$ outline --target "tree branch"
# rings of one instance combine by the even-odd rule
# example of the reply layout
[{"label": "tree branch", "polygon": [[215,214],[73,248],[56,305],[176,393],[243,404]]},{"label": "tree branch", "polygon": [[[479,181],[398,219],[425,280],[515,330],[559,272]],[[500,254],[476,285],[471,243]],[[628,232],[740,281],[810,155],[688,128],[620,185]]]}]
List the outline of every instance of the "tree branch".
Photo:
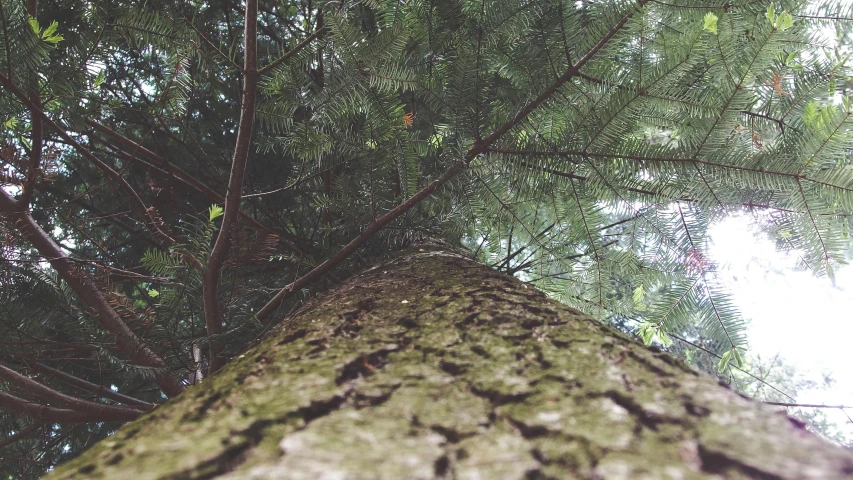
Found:
[{"label": "tree branch", "polygon": [[550,156],[592,158],[619,158],[631,160],[652,162],[671,163],[697,164],[762,174],[775,175],[802,180],[853,193],[853,188],[846,187],[830,183],[801,174],[793,172],[787,172],[772,170],[766,170],[738,165],[728,164],[693,158],[659,157],[653,157],[638,155],[604,153],[579,150],[551,151],[553,152],[541,151],[516,150],[497,148],[488,148],[489,151],[513,155],[536,156]]},{"label": "tree branch", "polygon": [[31,424],[23,429],[8,437],[0,442],[0,449],[12,444],[25,437],[45,424],[37,422]]},{"label": "tree branch", "polygon": [[466,168],[468,163],[459,161],[446,171],[438,178],[393,209],[371,222],[363,232],[352,240],[334,255],[303,276],[281,289],[257,314],[258,320],[265,320],[273,314],[281,303],[304,287],[316,281],[355,251],[383,228],[404,213],[428,197],[436,190]]},{"label": "tree branch", "polygon": [[243,73],[243,71],[239,65],[238,65],[229,57],[218,47],[211,42],[188,18],[184,17],[185,22],[205,43],[222,57],[226,62],[230,66],[240,73]]},{"label": "tree branch", "polygon": [[299,52],[307,46],[313,41],[326,33],[328,27],[321,27],[311,35],[280,57],[262,68],[258,72],[259,75],[264,75]]},{"label": "tree branch", "polygon": [[76,267],[75,262],[64,254],[60,248],[35,221],[29,213],[19,210],[17,202],[4,190],[0,188],[0,211],[6,214],[22,232],[26,239],[30,241],[42,257],[44,257],[84,303],[95,310],[98,324],[113,335],[121,351],[132,361],[140,365],[160,370],[155,376],[158,384],[165,394],[171,397],[183,391],[183,385],[174,378],[170,372],[165,371],[166,365],[163,359],[143,343],[112,308],[91,277],[89,273]]},{"label": "tree branch", "polygon": [[[103,125],[92,120],[87,120],[87,123],[120,145],[147,159],[171,174],[174,178],[197,191],[209,199],[219,204],[224,204],[226,198],[188,172],[170,162],[165,158],[149,150],[133,140],[126,137]],[[308,241],[287,232],[276,231],[285,246],[292,251],[302,255],[307,255],[306,250],[299,245]],[[258,230],[273,231],[252,217],[240,211],[239,216]],[[114,149],[129,158],[134,158],[131,154],[120,150],[110,143],[98,137],[93,138]],[[142,166],[151,167],[146,163],[137,160]]]},{"label": "tree branch", "polygon": [[108,398],[115,401],[128,405],[137,406],[147,409],[154,408],[156,404],[143,401],[111,390],[101,385],[94,384],[80,378],[40,363],[35,364],[37,370],[46,372],[63,382],[75,387],[89,392],[104,398]]},{"label": "tree branch", "polygon": [[[240,212],[243,181],[250,151],[256,109],[257,89],[259,74],[257,67],[257,32],[258,0],[247,0],[246,5],[244,25],[244,45],[243,90],[241,112],[229,181],[224,204],[224,211],[220,229],[209,258],[207,266],[203,274],[203,298],[206,326],[208,335],[216,335],[222,333],[222,321],[218,296],[218,285],[219,277],[225,258],[231,233]],[[210,345],[209,374],[214,372],[224,365],[224,360],[221,356],[222,346],[218,340],[211,340]]]},{"label": "tree branch", "polygon": [[64,407],[81,413],[102,414],[119,419],[133,420],[145,410],[137,407],[118,406],[95,403],[64,394],[27,377],[0,364],[0,377],[41,400],[53,405]]},{"label": "tree branch", "polygon": [[[340,251],[306,274],[280,290],[257,314],[259,320],[268,319],[277,309],[281,303],[307,285],[318,279],[364,244],[374,235],[391,222],[410,209],[421,202],[467,167],[474,158],[488,150],[489,146],[522,121],[569,80],[578,74],[579,69],[598,53],[628,21],[635,12],[631,11],[618,23],[591,49],[558,79],[535,99],[526,105],[509,121],[497,129],[485,139],[477,142],[468,150],[461,161],[455,163],[431,183],[416,193],[404,202],[371,222],[363,232],[343,247]],[[639,0],[637,7],[645,5],[649,0]]]},{"label": "tree branch", "polygon": [[[31,123],[31,147],[29,153],[29,158],[27,176],[22,186],[22,190],[18,202],[21,209],[28,209],[30,204],[43,159],[44,133],[42,118],[38,115],[36,110],[40,110],[41,106],[40,88],[38,75],[34,74],[27,80],[30,84],[30,101],[37,109],[30,109]],[[28,16],[37,17],[38,4],[38,0],[28,0],[26,4]]]},{"label": "tree branch", "polygon": [[26,415],[36,422],[47,423],[76,423],[118,421],[123,422],[133,420],[139,416],[139,412],[129,410],[121,413],[105,413],[79,412],[75,410],[53,407],[23,399],[4,392],[0,392],[0,408],[9,411]]},{"label": "tree branch", "polygon": [[814,408],[822,408],[845,409],[853,409],[853,406],[847,405],[835,405],[813,404],[803,404],[782,402],[778,402],[764,401],[763,403],[769,405],[789,407]]},{"label": "tree branch", "polygon": [[[122,176],[99,159],[67,133],[64,129],[54,122],[35,104],[5,76],[0,73],[0,84],[10,92],[25,106],[30,109],[34,117],[40,118],[46,125],[50,127],[64,140],[84,157],[110,178],[117,182],[130,199],[133,206],[151,232],[162,243],[171,244],[175,241],[162,231],[155,220],[149,213],[144,203],[133,188]],[[21,209],[20,205],[15,208]]]}]

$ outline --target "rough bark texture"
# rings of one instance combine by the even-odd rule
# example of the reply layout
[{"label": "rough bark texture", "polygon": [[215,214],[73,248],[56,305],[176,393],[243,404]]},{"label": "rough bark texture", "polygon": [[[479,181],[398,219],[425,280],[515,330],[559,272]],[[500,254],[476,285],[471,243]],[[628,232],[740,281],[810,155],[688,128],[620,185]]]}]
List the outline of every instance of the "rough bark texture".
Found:
[{"label": "rough bark texture", "polygon": [[307,305],[294,319],[278,326],[260,343],[201,384],[124,427],[80,457],[57,469],[48,478],[231,479],[574,478],[634,479],[673,478],[835,479],[853,477],[853,454],[823,441],[775,410],[742,397],[658,351],[641,346],[593,320],[459,254],[428,246],[407,250]]}]

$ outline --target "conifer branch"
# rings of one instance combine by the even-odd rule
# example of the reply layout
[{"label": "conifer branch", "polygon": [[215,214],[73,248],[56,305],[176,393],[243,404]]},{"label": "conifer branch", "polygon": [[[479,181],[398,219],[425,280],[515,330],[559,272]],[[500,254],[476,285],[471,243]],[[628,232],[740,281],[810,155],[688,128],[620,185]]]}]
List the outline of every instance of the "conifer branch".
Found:
[{"label": "conifer branch", "polygon": [[635,9],[626,15],[599,40],[593,47],[550,86],[543,91],[538,97],[526,105],[508,122],[499,128],[469,151],[465,158],[470,162],[474,158],[485,151],[500,138],[528,116],[543,103],[547,100],[565,83],[579,74],[580,69],[585,65],[603,48],[607,45],[610,41],[625,25],[633,16],[636,10],[642,7],[651,0],[639,0]]},{"label": "conifer branch", "polygon": [[813,226],[821,247],[823,256],[824,263],[828,268],[830,257],[827,248],[819,229],[814,217],[810,210],[802,184],[798,177],[797,181],[797,185],[805,208],[809,218]]},{"label": "conifer branch", "polygon": [[167,396],[175,396],[183,390],[183,385],[174,378],[166,369],[166,364],[163,359],[143,343],[111,306],[88,272],[76,267],[71,259],[63,253],[61,249],[37,224],[30,214],[19,210],[17,202],[4,190],[0,188],[0,209],[15,226],[20,229],[26,239],[30,241],[42,257],[47,260],[85,304],[97,312],[96,319],[100,326],[112,334],[122,352],[132,361],[140,365],[157,369],[155,376],[158,384]]},{"label": "conifer branch", "polygon": [[794,16],[793,14],[794,18],[814,20],[833,21],[853,21],[853,17],[839,16],[833,16],[811,15],[804,15],[798,14]]},{"label": "conifer branch", "polygon": [[593,238],[581,201],[574,183],[574,179],[570,179],[569,181],[582,223],[592,251],[595,263],[593,268],[595,268],[597,276],[597,282],[598,300],[597,305],[600,310],[604,305],[603,298],[601,268],[601,259],[599,255],[598,249]]},{"label": "conifer branch", "polygon": [[675,163],[688,164],[694,163],[696,164],[761,174],[773,175],[806,181],[849,192],[853,192],[853,188],[827,182],[794,172],[787,172],[775,170],[767,170],[739,165],[723,163],[696,158],[658,157],[628,154],[608,153],[578,150],[549,151],[539,151],[517,150],[498,148],[489,148],[488,150],[500,153],[525,156],[542,156],[616,159],[617,158],[647,162]]},{"label": "conifer branch", "polygon": [[[736,346],[730,335],[714,301],[712,293],[705,278],[705,267],[701,265],[699,273],[703,281],[703,285],[706,292],[715,316],[723,331],[732,349],[736,348]],[[694,242],[685,219],[683,211],[680,202],[676,202],[677,207],[680,219],[692,251],[698,251],[697,247]]]},{"label": "conifer branch", "polygon": [[[461,161],[455,163],[436,179],[404,202],[369,224],[366,229],[335,254],[324,262],[282,289],[266,304],[257,312],[258,320],[266,320],[274,313],[284,300],[291,297],[305,286],[316,281],[355,251],[388,224],[407,211],[427,198],[436,190],[467,168],[471,161],[484,152],[494,143],[548,99],[564,84],[570,79],[603,48],[630,19],[635,12],[631,11],[609,30],[606,35],[575,64],[570,67],[562,76],[535,99],[526,105],[509,121],[497,129],[485,139],[474,144],[466,153]],[[646,4],[649,0],[640,0],[635,8],[639,8]]]},{"label": "conifer branch", "polygon": [[[513,231],[515,223],[520,224],[532,241],[538,244],[540,248],[555,256],[554,252],[549,248],[539,239],[540,235],[534,234],[529,228],[518,216],[515,212],[488,184],[480,175],[475,172],[474,175],[480,183],[499,204],[502,210],[508,212],[515,222],[510,227],[510,231],[508,237],[508,243],[507,247],[508,255],[504,261],[509,267],[509,261],[516,255],[510,255],[509,253],[512,248]],[[523,250],[523,246],[516,254]]]},{"label": "conifer branch", "polygon": [[13,74],[13,70],[11,60],[12,56],[9,41],[9,33],[5,10],[2,2],[0,2],[0,27],[2,30],[6,60],[6,65],[7,77],[12,81],[14,81]]},{"label": "conifer branch", "polygon": [[797,129],[785,123],[783,119],[774,118],[768,115],[749,111],[744,109],[741,113],[747,116],[756,118],[760,118],[777,124],[780,129],[780,131],[783,135],[785,132],[785,127],[788,127],[797,130]]},{"label": "conifer branch", "polygon": [[778,406],[790,407],[807,408],[818,408],[841,409],[853,409],[853,406],[840,404],[840,405],[811,404],[790,403],[786,402],[781,402],[763,401],[762,403],[769,405]]},{"label": "conifer branch", "polygon": [[103,398],[107,398],[120,403],[131,406],[137,406],[143,409],[149,409],[155,407],[155,404],[143,401],[114,391],[101,385],[100,386],[41,363],[36,363],[35,366],[37,370],[46,372],[61,381],[72,386],[89,392]]},{"label": "conifer branch", "polygon": [[263,67],[258,71],[259,75],[263,75],[271,71],[298,53],[312,42],[319,38],[327,32],[328,27],[322,26],[303,41],[299,43],[283,55],[269,64]]},{"label": "conifer branch", "polygon": [[797,174],[801,174],[818,156],[821,151],[828,145],[830,141],[842,128],[853,113],[849,111],[845,113],[844,117],[833,130],[826,135],[826,137],[815,150],[806,162],[805,161],[798,171]]},{"label": "conifer branch", "polygon": [[319,279],[354,252],[387,225],[404,213],[427,198],[440,187],[445,184],[468,166],[462,162],[457,162],[439,177],[401,204],[379,217],[368,225],[362,233],[353,239],[335,254],[319,265],[280,290],[273,298],[258,311],[257,318],[263,321],[270,321],[272,315],[283,301],[292,296],[306,286]]},{"label": "conifer branch", "polygon": [[[852,216],[853,175],[842,159],[851,149],[848,112],[832,106],[832,91],[848,91],[842,57],[820,55],[824,19],[790,21],[794,12],[843,16],[841,9],[788,6],[779,16],[753,0],[659,0],[474,2],[465,8],[408,8],[381,2],[365,10],[334,4],[273,5],[258,1],[254,23],[249,4],[207,4],[201,17],[185,16],[181,4],[100,6],[85,15],[103,28],[82,30],[34,13],[36,0],[0,3],[0,72],[24,97],[5,87],[4,139],[0,144],[0,284],[0,327],[9,371],[0,371],[8,410],[3,426],[21,454],[0,470],[16,478],[77,453],[87,432],[107,433],[111,425],[57,426],[58,422],[102,421],[101,404],[141,411],[155,408],[152,378],[170,395],[215,370],[272,322],[297,298],[415,239],[441,232],[488,264],[626,331],[640,321],[644,343],[688,333],[704,352],[697,366],[710,372],[731,343],[743,343],[744,323],[701,249],[720,213],[749,212],[763,233],[819,274],[841,253]],[[256,37],[254,101],[246,103],[249,50],[247,35]],[[728,373],[755,396],[766,391],[764,377],[751,382],[731,364]],[[73,131],[65,120],[80,117],[84,126]],[[210,214],[224,223],[197,214],[213,202]],[[254,122],[248,122],[247,103],[254,104]],[[30,129],[35,119],[42,123],[42,134]]]},{"label": "conifer branch", "polygon": [[243,73],[243,69],[238,65],[218,47],[210,40],[194,25],[190,19],[184,17],[184,22],[212,49],[223,59],[225,60],[227,64],[233,68],[238,72]]},{"label": "conifer branch", "polygon": [[8,411],[26,415],[38,423],[78,423],[120,421],[124,422],[132,420],[139,416],[141,412],[130,410],[117,412],[112,410],[92,411],[78,411],[73,409],[53,407],[21,398],[4,392],[0,392],[0,408]]},{"label": "conifer branch", "polygon": [[0,441],[0,449],[12,444],[25,437],[42,427],[45,424],[41,422],[35,422],[22,429],[18,431],[14,434]]},{"label": "conifer branch", "polygon": [[[572,173],[564,172],[559,170],[533,165],[522,161],[520,164],[525,167],[562,177],[584,181],[588,181],[588,177]],[[659,193],[654,191],[641,189],[632,187],[622,187],[624,190],[645,195],[657,196]],[[494,149],[489,149],[489,151],[500,152],[500,150]]]},{"label": "conifer branch", "polygon": [[[26,178],[22,186],[20,197],[18,201],[20,209],[25,209],[29,207],[39,175],[43,159],[44,136],[43,119],[39,116],[37,111],[30,109],[31,121],[31,136]],[[41,110],[40,82],[37,75],[32,75],[28,82],[30,86],[30,101],[37,109]],[[36,17],[38,13],[38,0],[28,0],[26,4],[28,16]]]},{"label": "conifer branch", "polygon": [[[257,30],[258,0],[247,0],[246,4],[244,24],[244,46],[243,91],[239,124],[227,192],[225,198],[221,226],[202,276],[205,319],[208,336],[214,336],[222,333],[222,316],[219,304],[218,291],[219,276],[224,263],[231,234],[239,215],[242,196],[243,181],[249,157],[255,119],[259,73],[257,67]],[[225,359],[221,357],[222,345],[218,340],[211,340],[208,374],[213,373],[224,365]]]},{"label": "conifer branch", "polygon": [[[736,365],[729,364],[730,367],[738,370],[762,384],[767,386],[778,393],[792,400],[795,398],[771,384],[760,378],[748,371],[741,368]],[[676,334],[670,333],[670,336],[681,342],[696,348],[713,357],[719,360],[722,359],[722,356],[702,346],[688,340]]]},{"label": "conifer branch", "polygon": [[[218,204],[224,204],[226,198],[185,170],[177,166],[165,158],[146,148],[139,143],[122,135],[107,127],[93,120],[87,120],[88,124],[115,142],[147,159],[163,169],[175,179],[195,190]],[[285,231],[276,231],[285,247],[301,255],[307,255],[307,250],[300,245],[310,244],[309,240],[295,236]],[[141,165],[151,168],[155,166],[135,158],[131,154],[121,150],[105,140],[98,137],[93,137],[127,158],[132,159]],[[239,215],[241,220],[245,221],[257,229],[263,231],[274,231],[254,218],[240,210]],[[244,199],[250,195],[243,195]]]},{"label": "conifer branch", "polygon": [[[58,136],[64,140],[85,158],[92,163],[108,177],[117,183],[129,198],[133,207],[157,240],[167,245],[174,243],[174,240],[161,229],[138,194],[122,175],[111,168],[99,159],[89,150],[77,141],[60,126],[51,120],[41,108],[31,101],[29,97],[16,87],[9,78],[0,73],[0,84],[16,97],[18,101],[29,109],[35,117],[39,117],[45,124],[55,131]],[[20,210],[21,206],[16,203],[15,208]]]},{"label": "conifer branch", "polygon": [[57,391],[0,364],[0,377],[29,394],[51,405],[61,406],[82,413],[103,414],[113,418],[131,420],[135,418],[145,410],[134,407],[126,407],[101,404],[80,399]]}]

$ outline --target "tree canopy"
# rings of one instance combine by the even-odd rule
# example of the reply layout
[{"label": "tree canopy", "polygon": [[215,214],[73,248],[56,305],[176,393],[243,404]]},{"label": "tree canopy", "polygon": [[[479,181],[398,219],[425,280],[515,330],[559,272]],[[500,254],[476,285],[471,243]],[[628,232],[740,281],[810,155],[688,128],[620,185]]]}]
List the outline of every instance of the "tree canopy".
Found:
[{"label": "tree canopy", "polygon": [[801,266],[829,279],[849,248],[853,199],[849,47],[853,7],[840,1],[586,0],[224,1],[124,1],[29,0],[0,2],[0,100],[2,183],[0,190],[0,329],[2,336],[0,423],[5,474],[32,478],[111,432],[118,425],[216,371],[314,292],[338,283],[388,251],[422,237],[439,238],[583,311],[674,351],[698,351],[711,371],[740,366],[747,345],[744,321],[720,284],[707,253],[707,227],[727,214],[747,213],[779,247],[799,255]]}]

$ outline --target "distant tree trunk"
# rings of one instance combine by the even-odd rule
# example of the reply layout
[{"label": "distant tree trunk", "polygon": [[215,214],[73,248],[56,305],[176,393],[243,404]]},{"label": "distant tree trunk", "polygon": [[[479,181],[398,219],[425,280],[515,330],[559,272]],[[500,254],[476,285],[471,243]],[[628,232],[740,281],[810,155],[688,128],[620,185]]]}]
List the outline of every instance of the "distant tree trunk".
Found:
[{"label": "distant tree trunk", "polygon": [[695,478],[833,479],[853,476],[853,455],[809,433],[785,415],[736,394],[663,353],[645,347],[510,278],[450,250],[423,245],[404,251],[307,304],[298,315],[276,327],[259,343],[211,377],[135,421],[51,474],[47,478],[174,479],[243,478],[249,479],[558,478],[620,479]]}]

